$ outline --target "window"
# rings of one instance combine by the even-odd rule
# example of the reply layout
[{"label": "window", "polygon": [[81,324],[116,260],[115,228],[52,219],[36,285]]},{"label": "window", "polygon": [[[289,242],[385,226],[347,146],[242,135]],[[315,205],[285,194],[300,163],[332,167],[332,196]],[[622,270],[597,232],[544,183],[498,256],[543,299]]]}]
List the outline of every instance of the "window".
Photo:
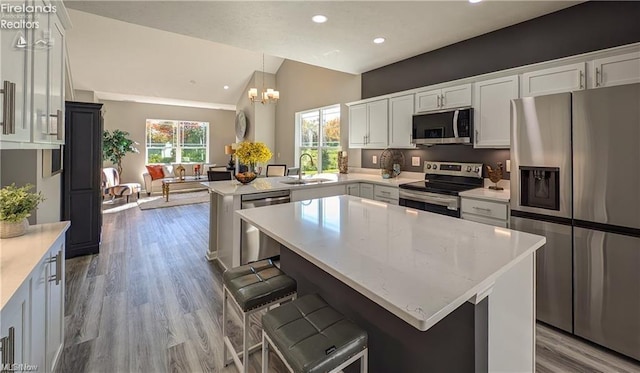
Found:
[{"label": "window", "polygon": [[336,105],[327,107],[296,113],[296,135],[297,157],[304,153],[310,154],[315,162],[313,167],[307,156],[302,159],[301,170],[307,174],[324,173],[338,173],[338,152],[341,150],[340,145],[340,105]]},{"label": "window", "polygon": [[146,160],[147,164],[160,163],[209,163],[209,123],[205,122],[158,120],[148,119],[146,123]]}]

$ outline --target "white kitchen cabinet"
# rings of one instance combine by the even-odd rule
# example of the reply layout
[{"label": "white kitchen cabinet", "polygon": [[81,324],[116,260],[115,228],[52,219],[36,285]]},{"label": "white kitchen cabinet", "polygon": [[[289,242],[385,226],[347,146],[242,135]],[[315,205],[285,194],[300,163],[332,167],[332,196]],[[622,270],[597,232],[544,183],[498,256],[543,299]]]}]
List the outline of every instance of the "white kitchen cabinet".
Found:
[{"label": "white kitchen cabinet", "polygon": [[471,83],[461,85],[448,87],[440,89],[416,93],[415,98],[415,112],[423,112],[447,109],[470,106],[472,105],[472,96]]},{"label": "white kitchen cabinet", "polygon": [[[3,28],[0,34],[0,89],[2,89],[2,99],[0,99],[0,122],[2,122],[2,129],[0,136],[1,142],[31,142],[31,129],[27,111],[28,85],[28,66],[29,50],[25,45],[29,32],[26,28],[16,29]],[[4,2],[14,6],[24,6],[26,1],[10,1]],[[4,103],[8,98],[9,104],[5,106]]]},{"label": "white kitchen cabinet", "polygon": [[[23,279],[21,284],[4,306],[0,312],[0,337],[8,337],[10,328],[14,328],[13,342],[8,341],[15,351],[12,361],[3,360],[2,364],[12,362],[37,366],[39,372],[54,372],[64,345],[64,286],[65,282],[64,265],[65,233],[69,226],[64,223],[51,223],[49,229],[45,228],[42,238],[38,237],[39,228],[30,228],[30,232],[3,247],[3,258],[2,268],[12,275],[16,272],[16,255],[25,255],[24,250],[37,250],[43,256],[36,262],[32,262],[30,271]],[[58,235],[54,242],[45,241],[54,234]],[[44,245],[52,244],[47,250]],[[8,345],[2,342],[3,348]]]},{"label": "white kitchen cabinet", "polygon": [[389,99],[389,147],[396,148],[414,148],[416,145],[411,143],[412,139],[412,120],[414,112],[414,95],[406,95],[404,96],[396,97]]},{"label": "white kitchen cabinet", "polygon": [[[28,280],[23,282],[8,302],[2,309],[0,313],[0,332],[1,344],[3,349],[2,358],[0,358],[0,364],[25,363],[29,362],[29,346],[27,346],[29,339],[29,312],[30,288],[31,282]],[[5,349],[11,351],[10,355],[5,353]]]},{"label": "white kitchen cabinet", "polygon": [[372,184],[366,183],[360,183],[360,197],[363,198],[370,199],[374,199],[374,187]]},{"label": "white kitchen cabinet", "polygon": [[461,217],[464,219],[486,224],[507,228],[509,225],[509,209],[508,202],[501,202],[465,197],[461,197]]},{"label": "white kitchen cabinet", "polygon": [[[63,116],[64,110],[64,30],[56,13],[41,14],[39,19],[40,27],[32,32],[32,45],[41,45],[46,42],[47,48],[33,48],[33,107],[32,112],[33,134],[33,142],[45,144],[64,144],[64,120]],[[45,1],[39,0],[38,4],[46,5]]]},{"label": "white kitchen cabinet", "polygon": [[[9,112],[13,118],[9,126],[3,125],[3,133],[0,138],[2,148],[55,148],[64,143],[64,111],[65,69],[65,27],[70,25],[66,10],[61,2],[53,1],[57,12],[47,13],[38,13],[37,19],[28,18],[29,21],[38,21],[38,28],[28,29],[13,29],[3,30],[0,39],[3,48],[0,56],[1,84],[4,91],[5,81],[15,83],[15,91],[11,96],[14,102],[9,108],[2,107],[0,111],[6,116]],[[41,0],[11,1],[12,5],[26,5],[45,6],[50,2]]]},{"label": "white kitchen cabinet", "polygon": [[399,205],[399,191],[397,187],[391,187],[379,185],[374,185],[374,200],[380,201],[395,205]]},{"label": "white kitchen cabinet", "polygon": [[360,183],[356,183],[352,184],[348,184],[346,187],[346,194],[349,195],[356,196],[360,196]]},{"label": "white kitchen cabinet", "polygon": [[474,102],[474,125],[475,129],[474,144],[475,148],[510,148],[510,100],[519,98],[519,79],[517,75],[488,80],[475,83]]},{"label": "white kitchen cabinet", "polygon": [[388,142],[388,99],[376,101],[351,106],[349,110],[350,114],[349,121],[349,148],[383,148],[387,146]]},{"label": "white kitchen cabinet", "polygon": [[332,185],[330,186],[324,186],[311,188],[305,187],[298,189],[291,190],[290,198],[291,202],[301,201],[327,197],[339,195],[343,195],[346,193],[346,189],[345,185]]},{"label": "white kitchen cabinet", "polygon": [[521,79],[522,79],[520,97],[528,97],[551,94],[582,90],[586,88],[586,63],[583,62],[574,64],[534,71],[522,74]]},{"label": "white kitchen cabinet", "polygon": [[54,372],[60,357],[64,346],[64,295],[65,267],[64,242],[58,242],[56,246],[52,247],[47,258],[47,275],[46,320],[46,371]]},{"label": "white kitchen cabinet", "polygon": [[634,52],[617,56],[602,58],[593,60],[590,64],[590,88],[604,87],[627,84],[640,83],[640,52]]}]

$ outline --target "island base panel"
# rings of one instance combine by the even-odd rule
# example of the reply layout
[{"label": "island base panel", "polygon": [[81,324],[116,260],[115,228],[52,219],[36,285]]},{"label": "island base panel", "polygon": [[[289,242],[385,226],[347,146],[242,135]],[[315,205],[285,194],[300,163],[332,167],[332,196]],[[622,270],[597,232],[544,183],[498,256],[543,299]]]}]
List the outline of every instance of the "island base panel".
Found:
[{"label": "island base panel", "polygon": [[[476,305],[466,302],[427,331],[420,331],[334,277],[282,245],[281,250],[281,269],[298,282],[298,296],[313,293],[321,295],[329,304],[368,332],[369,358],[369,372],[425,372],[429,371],[472,372],[488,372],[488,297]],[[360,371],[357,363],[343,370],[348,373]]]}]

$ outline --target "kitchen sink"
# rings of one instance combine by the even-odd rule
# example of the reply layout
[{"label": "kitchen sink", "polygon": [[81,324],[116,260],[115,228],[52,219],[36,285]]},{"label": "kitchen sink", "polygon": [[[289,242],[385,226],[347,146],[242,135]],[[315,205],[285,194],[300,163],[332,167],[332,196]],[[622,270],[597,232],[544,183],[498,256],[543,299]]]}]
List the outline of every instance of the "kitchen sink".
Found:
[{"label": "kitchen sink", "polygon": [[328,181],[332,181],[331,179],[319,178],[314,178],[312,179],[296,179],[288,181],[282,181],[283,184],[292,185],[300,185],[313,184],[320,183]]}]

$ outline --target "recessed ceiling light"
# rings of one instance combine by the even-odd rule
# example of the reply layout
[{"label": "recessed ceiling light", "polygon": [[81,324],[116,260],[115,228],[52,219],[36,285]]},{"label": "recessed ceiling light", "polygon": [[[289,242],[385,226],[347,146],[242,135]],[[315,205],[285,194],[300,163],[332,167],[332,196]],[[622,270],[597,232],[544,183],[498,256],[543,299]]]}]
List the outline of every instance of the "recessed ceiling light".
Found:
[{"label": "recessed ceiling light", "polygon": [[385,42],[385,38],[381,37],[376,37],[378,38],[373,39],[373,42],[377,44],[380,44]]},{"label": "recessed ceiling light", "polygon": [[467,0],[471,3],[478,3],[482,1],[483,0]]},{"label": "recessed ceiling light", "polygon": [[230,89],[229,88],[228,84],[227,86],[226,84],[223,88],[226,90]]},{"label": "recessed ceiling light", "polygon": [[316,23],[323,23],[327,21],[328,19],[326,16],[322,15],[316,15],[312,17],[312,21]]}]

